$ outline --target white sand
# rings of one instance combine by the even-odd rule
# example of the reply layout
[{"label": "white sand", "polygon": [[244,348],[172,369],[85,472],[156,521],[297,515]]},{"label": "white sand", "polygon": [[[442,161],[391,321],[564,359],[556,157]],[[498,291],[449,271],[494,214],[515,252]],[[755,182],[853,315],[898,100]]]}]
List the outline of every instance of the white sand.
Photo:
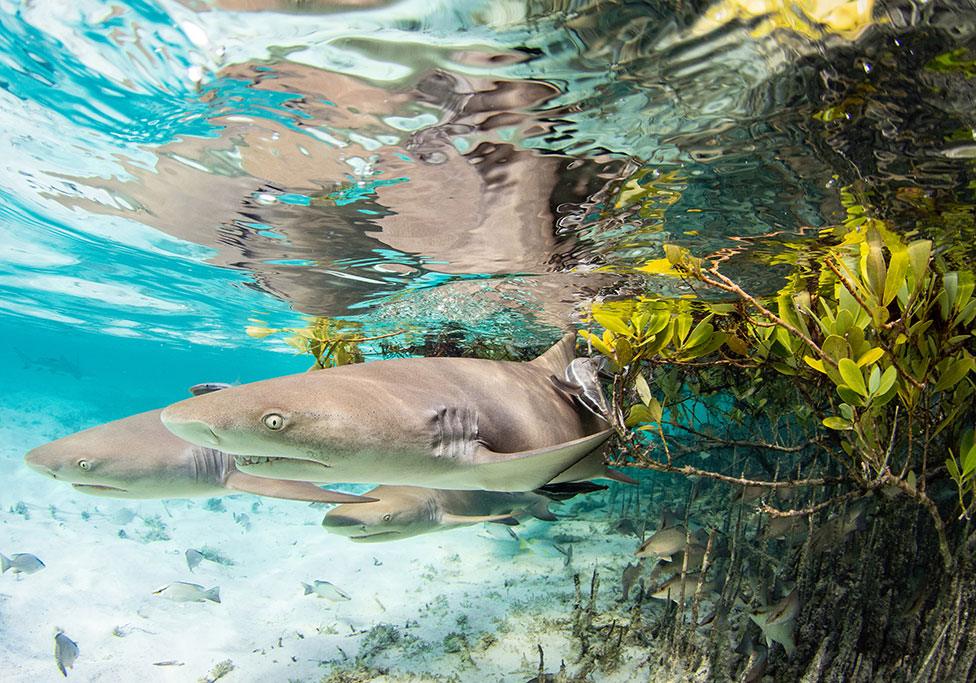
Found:
[{"label": "white sand", "polygon": [[[32,472],[20,463],[29,447],[93,423],[82,406],[58,406],[59,415],[73,414],[72,424],[59,424],[41,403],[0,410],[0,553],[32,552],[46,562],[46,569],[29,576],[0,575],[0,681],[63,681],[53,659],[54,628],[59,626],[80,646],[80,656],[68,678],[87,681],[196,681],[224,659],[236,667],[223,681],[317,681],[335,668],[334,662],[356,657],[367,638],[365,632],[379,624],[392,624],[402,636],[399,644],[366,658],[371,666],[390,669],[390,675],[369,680],[527,681],[537,672],[537,643],[544,647],[548,671],[556,671],[562,658],[572,668],[577,646],[568,638],[573,599],[572,571],[582,572],[586,587],[594,565],[602,570],[601,608],[609,608],[619,594],[620,569],[631,560],[637,540],[609,533],[598,512],[581,521],[570,514],[572,503],[552,508],[567,517],[553,524],[531,520],[516,528],[530,546],[521,552],[501,525],[479,525],[387,543],[358,544],[328,533],[319,526],[324,510],[297,503],[244,496],[224,497],[225,512],[207,512],[204,501],[124,501],[87,496]],[[173,603],[152,594],[155,589],[178,580],[220,587],[222,603]],[[236,564],[224,566],[205,561],[191,574],[182,556],[186,548],[214,547]],[[303,594],[301,582],[329,580],[352,597],[341,604]],[[573,569],[567,569],[548,537],[568,533],[584,538],[574,544]],[[630,659],[613,675],[600,675],[599,681],[633,681],[641,653],[631,652]],[[139,541],[150,529],[144,518],[161,517],[169,540]],[[127,507],[141,515],[123,527],[128,539],[119,537],[120,525],[104,517]],[[11,510],[19,501],[28,504],[29,519]],[[233,513],[248,515],[250,531],[234,521]],[[486,650],[480,640],[486,632],[498,639]],[[446,651],[466,642],[471,655]],[[450,633],[463,633],[466,640],[444,641]],[[169,660],[182,665],[154,666]]]}]

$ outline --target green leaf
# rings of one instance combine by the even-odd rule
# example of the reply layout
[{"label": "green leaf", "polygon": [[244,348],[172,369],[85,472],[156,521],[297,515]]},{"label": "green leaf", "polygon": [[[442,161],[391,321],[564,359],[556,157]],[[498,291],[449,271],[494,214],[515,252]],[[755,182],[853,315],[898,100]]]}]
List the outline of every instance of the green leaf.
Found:
[{"label": "green leaf", "polygon": [[856,365],[860,367],[874,363],[882,358],[884,354],[883,349],[875,347],[866,352],[857,360]]},{"label": "green leaf", "polygon": [[683,345],[691,328],[693,320],[691,315],[686,313],[681,313],[675,317],[674,322],[675,322],[673,335],[678,344]]},{"label": "green leaf", "polygon": [[892,254],[885,279],[884,290],[882,298],[882,305],[888,306],[895,297],[905,280],[909,264],[909,255],[907,249],[903,249]]},{"label": "green leaf", "polygon": [[643,374],[639,373],[636,378],[635,383],[635,387],[643,404],[648,405],[652,399],[650,388]]},{"label": "green leaf", "polygon": [[660,423],[663,417],[663,408],[658,399],[652,398],[648,405],[648,410],[652,420],[654,422]]},{"label": "green leaf", "polygon": [[838,363],[838,369],[843,380],[849,387],[862,396],[866,397],[868,394],[865,385],[863,376],[860,369],[855,362],[848,358],[842,358]]},{"label": "green leaf", "polygon": [[585,330],[580,330],[579,334],[591,344],[597,350],[604,355],[612,359],[614,355],[613,349],[604,342],[602,338]]},{"label": "green leaf", "polygon": [[598,323],[605,328],[625,337],[632,337],[635,331],[623,320],[616,316],[604,313],[594,313],[592,317]]},{"label": "green leaf", "polygon": [[850,357],[850,347],[848,343],[844,338],[837,335],[830,335],[824,341],[821,348],[827,356],[831,358],[835,361],[839,361],[841,358]]},{"label": "green leaf", "polygon": [[684,259],[684,249],[677,245],[671,244],[664,244],[663,247],[665,254],[665,256],[672,265],[679,265]]},{"label": "green leaf", "polygon": [[890,366],[882,373],[877,391],[872,393],[876,396],[882,396],[888,393],[892,388],[894,386],[897,379],[897,372],[894,366]]},{"label": "green leaf", "polygon": [[852,424],[848,421],[836,416],[833,416],[823,419],[823,425],[832,430],[841,431],[852,429]]},{"label": "green leaf", "polygon": [[867,384],[869,392],[872,396],[877,394],[880,385],[881,371],[879,366],[875,365],[872,369],[869,375],[868,384]]},{"label": "green leaf", "polygon": [[670,321],[670,312],[657,312],[652,315],[648,324],[645,330],[645,335],[655,335],[666,327],[667,327]]},{"label": "green leaf", "polygon": [[713,316],[708,314],[693,330],[685,343],[683,343],[683,347],[690,348],[706,342],[712,335],[714,328],[709,321]]},{"label": "green leaf", "polygon": [[958,280],[958,272],[948,272],[943,275],[943,292],[940,292],[939,301],[941,311],[943,319],[948,320],[949,316],[955,305],[959,291]]},{"label": "green leaf", "polygon": [[826,370],[823,361],[815,359],[810,356],[806,355],[802,358],[810,367],[822,373],[826,374]]},{"label": "green leaf", "polygon": [[918,289],[921,285],[927,270],[931,252],[932,242],[928,240],[918,240],[911,243],[907,246],[907,251],[911,267],[911,271],[915,277],[915,288]]},{"label": "green leaf", "polygon": [[955,359],[942,374],[940,378],[934,387],[936,391],[941,391],[949,389],[965,377],[968,372],[973,369],[974,360],[970,357],[966,357]]},{"label": "green leaf", "polygon": [[627,338],[619,337],[614,340],[614,347],[615,359],[618,365],[623,366],[629,365],[634,358],[634,351],[633,347]]},{"label": "green leaf", "polygon": [[954,458],[950,456],[950,458],[946,460],[946,466],[951,478],[959,484],[961,485],[962,476],[961,475],[957,464]]},{"label": "green leaf", "polygon": [[962,476],[967,477],[971,473],[976,470],[976,443],[973,443],[973,430],[968,428],[963,435],[959,450],[959,460],[962,461]]},{"label": "green leaf", "polygon": [[843,400],[851,405],[860,407],[865,404],[865,400],[848,386],[842,384],[837,386],[837,392]]},{"label": "green leaf", "polygon": [[854,324],[854,317],[850,310],[845,309],[839,311],[833,327],[833,334],[843,337]]}]

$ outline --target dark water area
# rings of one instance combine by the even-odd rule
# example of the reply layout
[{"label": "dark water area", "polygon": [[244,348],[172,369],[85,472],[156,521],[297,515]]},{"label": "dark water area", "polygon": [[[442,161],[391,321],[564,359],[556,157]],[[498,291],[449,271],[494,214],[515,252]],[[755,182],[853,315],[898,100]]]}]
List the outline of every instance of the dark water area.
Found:
[{"label": "dark water area", "polygon": [[[898,669],[891,651],[904,650],[903,680],[953,680],[942,661],[976,657],[971,644],[940,652],[936,622],[908,619],[944,609],[924,577],[940,552],[921,512],[889,511],[879,484],[870,499],[797,520],[771,517],[756,505],[814,506],[820,494],[754,496],[742,483],[640,470],[620,450],[609,455],[637,484],[601,480],[608,488],[551,504],[558,521],[521,516],[517,527],[484,520],[388,543],[356,543],[321,530],[322,505],[245,495],[159,500],[95,498],[24,467],[27,450],[80,430],[174,403],[200,382],[243,384],[308,370],[334,337],[359,339],[341,362],[424,356],[530,361],[571,330],[600,328],[593,313],[661,300],[726,302],[730,297],[679,275],[664,245],[722,263],[722,272],[755,297],[774,297],[816,266],[844,226],[869,216],[906,240],[932,240],[935,257],[955,269],[972,268],[976,237],[976,5],[971,2],[881,2],[869,0],[603,2],[589,1],[290,2],[265,0],[40,1],[0,3],[0,386],[0,552],[37,554],[45,572],[5,572],[0,579],[0,681],[60,680],[51,652],[56,626],[81,646],[70,678],[111,681],[135,674],[153,680],[463,681],[474,680],[883,680]],[[663,428],[681,462],[743,480],[838,475],[823,432],[807,429],[804,398],[759,379],[747,388],[734,361],[703,380],[661,363],[648,376],[654,389],[676,397],[667,414],[688,429]],[[222,602],[162,604],[152,590],[178,580],[222,585]],[[725,574],[723,586],[678,580],[703,562]],[[648,539],[667,529],[684,532],[673,551],[641,551]],[[695,597],[693,614],[668,597],[667,585]],[[658,432],[643,430],[630,443],[658,449]],[[183,553],[206,546],[211,555],[195,570]],[[868,561],[876,582],[848,580]],[[909,529],[902,546],[888,541],[897,528]],[[489,506],[471,517],[505,517]],[[729,609],[710,609],[711,592]]]}]

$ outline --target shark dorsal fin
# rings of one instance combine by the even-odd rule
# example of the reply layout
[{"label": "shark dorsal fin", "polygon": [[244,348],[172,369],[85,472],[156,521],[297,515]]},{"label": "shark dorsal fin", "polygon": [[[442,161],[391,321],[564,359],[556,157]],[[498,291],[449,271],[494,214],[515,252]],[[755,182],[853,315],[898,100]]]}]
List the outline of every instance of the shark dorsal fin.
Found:
[{"label": "shark dorsal fin", "polygon": [[541,355],[529,362],[547,371],[558,378],[563,377],[565,369],[575,357],[575,333],[567,333],[554,345]]}]

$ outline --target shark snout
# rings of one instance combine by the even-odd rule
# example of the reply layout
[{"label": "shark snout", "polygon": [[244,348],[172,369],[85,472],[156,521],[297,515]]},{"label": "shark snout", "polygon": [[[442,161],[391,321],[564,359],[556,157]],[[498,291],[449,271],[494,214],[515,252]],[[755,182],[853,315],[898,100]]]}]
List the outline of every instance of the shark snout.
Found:
[{"label": "shark snout", "polygon": [[46,476],[53,478],[57,478],[57,467],[55,467],[49,453],[49,449],[45,446],[41,446],[28,452],[25,457],[25,464],[32,469]]},{"label": "shark snout", "polygon": [[198,419],[183,416],[172,406],[163,411],[160,418],[167,429],[179,438],[194,444],[215,447],[219,445],[217,437],[209,424]]},{"label": "shark snout", "polygon": [[322,525],[327,528],[333,528],[358,527],[364,526],[364,523],[360,520],[353,517],[342,515],[336,515],[328,514],[323,519]]}]

